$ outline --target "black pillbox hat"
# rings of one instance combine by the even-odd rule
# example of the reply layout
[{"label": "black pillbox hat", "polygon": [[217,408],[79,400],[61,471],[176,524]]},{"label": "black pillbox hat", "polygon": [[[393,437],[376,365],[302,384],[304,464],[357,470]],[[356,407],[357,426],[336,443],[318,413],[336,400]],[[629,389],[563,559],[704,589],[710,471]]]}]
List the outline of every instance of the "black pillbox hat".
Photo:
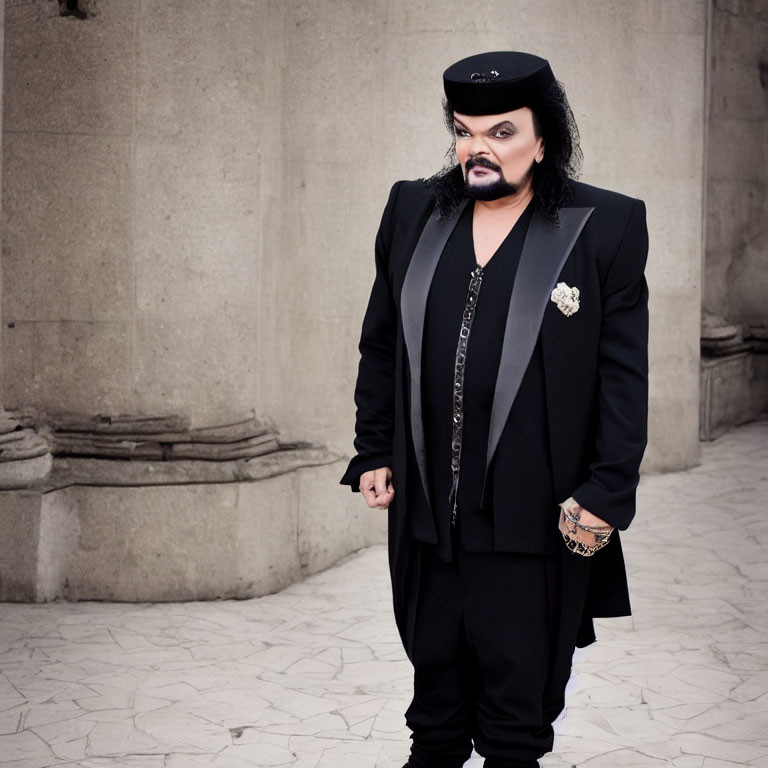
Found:
[{"label": "black pillbox hat", "polygon": [[503,113],[536,103],[547,90],[556,82],[548,61],[538,56],[521,52],[502,51],[478,54],[461,60],[445,70],[443,77],[446,99],[457,113],[469,115],[486,115]]}]

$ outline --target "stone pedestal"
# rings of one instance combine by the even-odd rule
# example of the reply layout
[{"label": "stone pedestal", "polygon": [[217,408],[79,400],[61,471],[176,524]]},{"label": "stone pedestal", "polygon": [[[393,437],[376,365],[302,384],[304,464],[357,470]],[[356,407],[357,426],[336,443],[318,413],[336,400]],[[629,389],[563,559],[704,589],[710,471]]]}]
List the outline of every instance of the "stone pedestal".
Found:
[{"label": "stone pedestal", "polygon": [[701,364],[700,440],[713,440],[733,426],[755,420],[768,413],[768,353],[742,352],[736,354],[714,357],[703,356]]},{"label": "stone pedestal", "polygon": [[168,601],[252,597],[274,592],[306,575],[326,568],[353,550],[386,540],[386,513],[367,509],[360,498],[337,484],[345,463],[337,460],[330,464],[303,468],[258,481],[126,487],[78,485],[48,490],[0,492],[0,600],[41,602],[62,598],[77,600]]}]

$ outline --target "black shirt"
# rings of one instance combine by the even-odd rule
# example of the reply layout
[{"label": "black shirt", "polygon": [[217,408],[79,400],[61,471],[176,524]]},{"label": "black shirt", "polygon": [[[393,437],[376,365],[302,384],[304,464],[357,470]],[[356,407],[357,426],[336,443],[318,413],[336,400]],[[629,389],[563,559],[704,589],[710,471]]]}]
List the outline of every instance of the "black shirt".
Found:
[{"label": "black shirt", "polygon": [[[511,293],[533,207],[530,203],[486,266],[468,344],[464,383],[464,419],[458,499],[457,529],[466,548],[475,551],[493,550],[493,515],[500,512],[481,508],[490,418]],[[422,368],[422,397],[430,492],[438,535],[438,550],[445,560],[450,556],[450,527],[451,453],[454,373],[457,343],[471,273],[476,267],[472,230],[473,204],[469,204],[462,214],[442,254],[430,287],[425,320]],[[552,479],[548,448],[544,380],[540,346],[538,343],[505,428],[515,428],[517,450],[513,466],[504,466],[499,473],[494,466],[495,480],[509,486],[511,500],[536,507],[553,503]],[[532,494],[531,483],[537,484]]]}]

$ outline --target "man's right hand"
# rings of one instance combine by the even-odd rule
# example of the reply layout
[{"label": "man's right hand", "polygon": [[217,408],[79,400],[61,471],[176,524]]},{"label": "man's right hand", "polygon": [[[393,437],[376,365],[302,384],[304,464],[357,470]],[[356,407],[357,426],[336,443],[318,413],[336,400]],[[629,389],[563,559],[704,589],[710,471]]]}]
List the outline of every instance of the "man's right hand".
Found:
[{"label": "man's right hand", "polygon": [[390,467],[383,467],[363,473],[360,478],[360,491],[369,507],[373,508],[386,509],[391,502],[394,496],[394,488],[391,481],[392,473]]}]

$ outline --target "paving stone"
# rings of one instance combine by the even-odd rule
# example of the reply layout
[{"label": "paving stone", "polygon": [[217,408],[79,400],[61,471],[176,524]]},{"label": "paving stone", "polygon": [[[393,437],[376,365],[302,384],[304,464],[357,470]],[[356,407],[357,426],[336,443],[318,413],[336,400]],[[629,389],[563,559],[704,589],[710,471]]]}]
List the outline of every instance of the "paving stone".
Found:
[{"label": "paving stone", "polygon": [[[371,547],[283,592],[252,600],[161,604],[57,603],[41,605],[0,604],[0,768],[196,768],[203,765],[224,768],[402,768],[410,741],[403,715],[411,694],[410,666],[403,653],[392,617],[385,547]],[[635,616],[597,622],[598,644],[576,652],[566,711],[556,723],[556,752],[542,759],[542,768],[651,768],[664,765],[674,768],[768,768],[768,528],[762,511],[768,492],[768,421],[743,426],[704,446],[702,466],[686,472],[642,478],[637,519],[624,538]],[[465,768],[482,768],[482,759],[475,754]]]}]

